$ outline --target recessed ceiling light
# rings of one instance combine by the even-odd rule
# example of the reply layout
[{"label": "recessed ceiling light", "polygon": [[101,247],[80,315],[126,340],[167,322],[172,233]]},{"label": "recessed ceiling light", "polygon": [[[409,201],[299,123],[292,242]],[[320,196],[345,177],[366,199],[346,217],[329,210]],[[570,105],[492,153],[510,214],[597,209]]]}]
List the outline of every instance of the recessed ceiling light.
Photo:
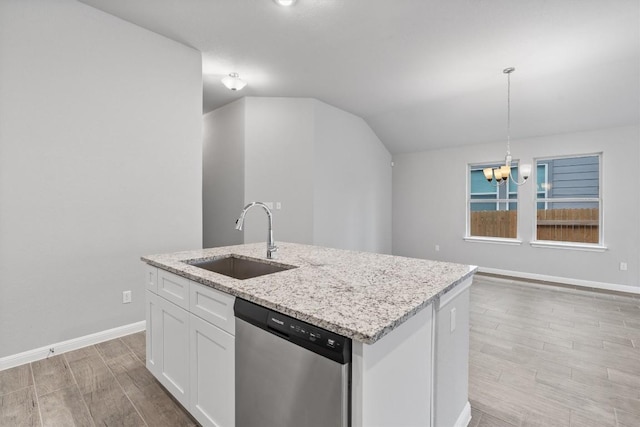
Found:
[{"label": "recessed ceiling light", "polygon": [[296,0],[274,0],[276,4],[283,6],[291,6],[294,4]]},{"label": "recessed ceiling light", "polygon": [[238,73],[231,73],[222,79],[222,83],[229,89],[233,91],[240,90],[246,86],[246,82],[240,78]]}]

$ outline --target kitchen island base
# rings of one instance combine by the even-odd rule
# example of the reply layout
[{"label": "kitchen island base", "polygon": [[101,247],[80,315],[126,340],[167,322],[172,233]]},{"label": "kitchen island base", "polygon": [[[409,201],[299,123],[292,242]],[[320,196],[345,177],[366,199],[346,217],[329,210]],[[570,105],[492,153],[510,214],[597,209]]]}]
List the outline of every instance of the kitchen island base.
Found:
[{"label": "kitchen island base", "polygon": [[[146,256],[147,320],[147,367],[203,426],[231,427],[235,425],[235,369],[236,343],[233,304],[239,298],[352,340],[352,351],[349,419],[353,427],[465,427],[471,419],[468,399],[469,287],[477,267],[465,265],[280,242],[279,260],[263,260],[264,244],[251,244]],[[285,268],[275,273],[242,279],[198,267],[200,262],[211,262],[229,257]]]},{"label": "kitchen island base", "polygon": [[444,294],[438,301],[428,305],[390,333],[371,345],[354,341],[352,349],[352,427],[406,426],[461,427],[467,426],[471,418],[468,396],[468,312],[469,288],[473,278],[469,278]]}]

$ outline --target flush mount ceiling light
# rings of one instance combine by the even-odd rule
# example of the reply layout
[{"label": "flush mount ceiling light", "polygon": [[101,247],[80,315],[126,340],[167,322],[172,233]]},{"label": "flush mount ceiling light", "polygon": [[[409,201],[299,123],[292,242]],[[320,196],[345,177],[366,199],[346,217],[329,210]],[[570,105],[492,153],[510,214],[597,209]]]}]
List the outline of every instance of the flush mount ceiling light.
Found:
[{"label": "flush mount ceiling light", "polygon": [[281,6],[291,6],[297,1],[295,0],[274,0],[275,3]]},{"label": "flush mount ceiling light", "polygon": [[505,183],[510,179],[515,185],[523,185],[527,180],[531,173],[532,164],[524,164],[520,165],[519,170],[523,180],[519,182],[515,180],[512,174],[511,167],[512,157],[510,151],[510,79],[510,75],[515,69],[514,67],[504,68],[503,73],[507,74],[508,85],[507,90],[507,149],[505,159],[505,164],[497,168],[490,168],[492,167],[482,169],[486,179],[491,183],[494,178],[496,181],[496,185],[501,185]]},{"label": "flush mount ceiling light", "polygon": [[229,89],[233,91],[240,90],[246,86],[246,82],[240,78],[238,73],[231,73],[222,79],[222,83]]}]

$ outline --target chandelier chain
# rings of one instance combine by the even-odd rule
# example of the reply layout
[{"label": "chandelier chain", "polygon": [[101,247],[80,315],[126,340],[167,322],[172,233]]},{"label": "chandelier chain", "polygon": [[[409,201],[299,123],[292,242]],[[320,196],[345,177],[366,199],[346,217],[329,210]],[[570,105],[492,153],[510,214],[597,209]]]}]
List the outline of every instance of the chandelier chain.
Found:
[{"label": "chandelier chain", "polygon": [[[503,69],[503,73],[507,74],[507,151],[504,165],[496,167],[490,166],[483,169],[484,176],[490,184],[495,178],[495,186],[506,185],[509,180],[518,186],[524,185],[531,173],[531,164],[520,164],[517,160],[515,165],[512,170],[512,157],[510,151],[511,123],[511,103],[510,99],[511,89],[510,74],[515,70],[514,66]],[[517,181],[514,177],[513,170],[517,170],[519,175],[522,177],[522,181]]]}]

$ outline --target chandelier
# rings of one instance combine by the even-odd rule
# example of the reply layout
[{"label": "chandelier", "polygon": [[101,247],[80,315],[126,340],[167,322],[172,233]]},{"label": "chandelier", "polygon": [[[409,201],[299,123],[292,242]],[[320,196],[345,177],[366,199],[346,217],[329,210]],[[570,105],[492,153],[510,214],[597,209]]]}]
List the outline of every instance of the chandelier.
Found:
[{"label": "chandelier", "polygon": [[515,69],[514,67],[504,68],[503,73],[507,75],[508,84],[507,91],[507,149],[505,157],[505,164],[499,167],[495,168],[490,167],[483,169],[484,176],[490,183],[495,179],[497,185],[504,185],[509,179],[515,184],[519,186],[524,184],[530,176],[532,167],[531,164],[523,164],[518,167],[519,174],[523,179],[520,183],[513,177],[511,168],[512,158],[510,150],[510,128],[511,124],[510,105],[510,75]]}]

